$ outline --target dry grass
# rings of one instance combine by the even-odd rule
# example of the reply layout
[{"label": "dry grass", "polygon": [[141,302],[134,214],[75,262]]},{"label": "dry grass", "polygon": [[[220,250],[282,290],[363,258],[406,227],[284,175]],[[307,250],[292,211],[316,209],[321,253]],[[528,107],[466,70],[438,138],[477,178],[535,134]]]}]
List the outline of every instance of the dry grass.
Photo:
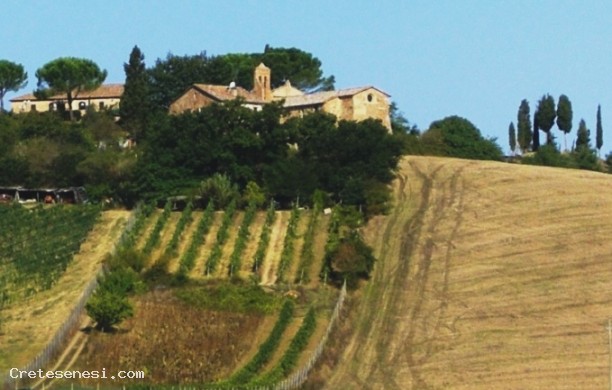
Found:
[{"label": "dry grass", "polygon": [[278,211],[276,217],[274,224],[272,226],[269,245],[262,265],[258,272],[260,276],[261,284],[265,286],[275,284],[277,277],[277,270],[283,248],[284,241],[287,231],[287,226],[290,214],[290,211]]},{"label": "dry grass", "polygon": [[25,304],[14,307],[9,307],[2,315],[6,315],[7,321],[3,326],[3,333],[0,337],[0,374],[13,367],[22,367],[37,355],[50,340],[68,316],[80,297],[83,290],[89,281],[96,275],[103,260],[110,251],[122,232],[129,215],[128,211],[106,211],[90,233],[64,274],[53,288],[38,294]]},{"label": "dry grass", "polygon": [[390,216],[374,219],[364,232],[379,258],[372,281],[364,291],[355,332],[328,383],[329,388],[484,389],[552,388],[556,389],[603,388],[608,382],[608,340],[604,325],[611,313],[612,244],[608,237],[612,228],[612,176],[589,172],[426,157],[411,157],[402,160],[399,178],[394,185],[396,205]]}]

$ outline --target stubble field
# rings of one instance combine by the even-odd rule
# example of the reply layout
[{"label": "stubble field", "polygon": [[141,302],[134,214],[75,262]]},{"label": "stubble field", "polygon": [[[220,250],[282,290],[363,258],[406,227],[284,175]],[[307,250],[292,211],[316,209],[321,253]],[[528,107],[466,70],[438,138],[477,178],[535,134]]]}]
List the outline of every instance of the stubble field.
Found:
[{"label": "stubble field", "polygon": [[612,313],[612,176],[581,171],[426,157],[410,157],[403,160],[394,186],[395,206],[389,216],[374,218],[363,232],[378,257],[374,276],[361,295],[353,323],[354,331],[338,364],[327,379],[327,388],[362,389],[506,389],[529,388],[579,389],[604,388],[608,382],[608,336],[604,326]]}]

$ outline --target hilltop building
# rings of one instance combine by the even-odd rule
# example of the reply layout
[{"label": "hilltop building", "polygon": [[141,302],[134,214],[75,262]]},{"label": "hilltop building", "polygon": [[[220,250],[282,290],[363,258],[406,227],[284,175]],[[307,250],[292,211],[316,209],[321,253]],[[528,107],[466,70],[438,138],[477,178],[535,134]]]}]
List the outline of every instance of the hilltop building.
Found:
[{"label": "hilltop building", "polygon": [[[121,84],[105,84],[92,91],[81,91],[73,100],[73,105],[72,110],[79,110],[83,114],[88,107],[93,106],[96,110],[107,109],[115,109],[119,107],[120,101],[125,87]],[[45,99],[39,99],[31,93],[16,97],[10,100],[11,108],[14,113],[37,112],[43,112],[60,110],[64,110],[68,111],[66,95],[62,94],[53,95]]]},{"label": "hilltop building", "polygon": [[188,111],[195,111],[210,104],[223,102],[239,98],[244,99],[244,106],[254,110],[260,110],[264,105],[274,101],[283,100],[287,117],[300,117],[310,112],[321,111],[333,114],[340,120],[349,120],[360,121],[370,118],[379,119],[386,128],[391,129],[389,95],[376,87],[368,86],[330,91],[306,93],[292,86],[289,80],[283,85],[275,89],[271,89],[271,70],[262,63],[254,70],[254,87],[252,91],[248,91],[232,82],[228,86],[204,84],[194,84],[182,95],[171,104],[169,110],[171,114],[178,114]]},{"label": "hilltop building", "polygon": [[[367,86],[329,91],[306,93],[292,86],[288,79],[283,85],[275,89],[271,89],[271,70],[262,63],[255,68],[253,90],[249,91],[232,82],[228,85],[194,84],[170,105],[169,110],[170,114],[178,114],[188,111],[195,111],[213,103],[219,103],[239,98],[243,99],[243,105],[253,110],[260,110],[265,105],[274,101],[284,101],[285,117],[300,117],[312,112],[321,111],[333,114],[340,120],[348,120],[359,121],[371,118],[380,120],[385,127],[391,130],[389,94],[373,86]],[[92,91],[82,91],[74,98],[72,110],[78,110],[82,113],[91,106],[98,110],[103,109],[115,109],[119,107],[124,88],[123,84],[105,84]],[[68,110],[66,96],[58,94],[41,100],[30,93],[16,97],[10,100],[13,113],[56,111],[54,110]]]}]

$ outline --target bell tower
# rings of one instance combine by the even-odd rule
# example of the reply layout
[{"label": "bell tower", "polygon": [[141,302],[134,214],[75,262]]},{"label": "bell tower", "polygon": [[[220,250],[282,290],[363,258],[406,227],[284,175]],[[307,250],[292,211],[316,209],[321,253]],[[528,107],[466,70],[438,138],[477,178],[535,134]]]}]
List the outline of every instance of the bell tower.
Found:
[{"label": "bell tower", "polygon": [[261,99],[265,101],[272,101],[271,80],[271,70],[261,62],[255,69],[254,74],[254,83],[253,81],[254,90],[253,92]]}]

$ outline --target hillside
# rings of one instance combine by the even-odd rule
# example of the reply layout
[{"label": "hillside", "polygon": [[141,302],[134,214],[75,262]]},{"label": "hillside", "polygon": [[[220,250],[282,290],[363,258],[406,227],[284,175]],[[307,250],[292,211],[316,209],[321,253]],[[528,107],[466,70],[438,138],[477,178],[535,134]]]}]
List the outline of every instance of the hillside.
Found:
[{"label": "hillside", "polygon": [[424,157],[410,157],[402,160],[398,179],[394,182],[395,206],[390,215],[373,219],[364,231],[378,258],[374,275],[358,299],[358,308],[349,322],[355,332],[345,341],[346,349],[326,381],[329,389],[383,388],[388,389],[499,389],[536,388],[572,389],[602,388],[608,384],[608,337],[604,325],[611,314],[612,296],[610,292],[612,245],[608,237],[612,229],[612,177],[597,173],[486,162]]},{"label": "hillside", "polygon": [[91,232],[63,274],[51,289],[38,293],[32,298],[7,307],[3,313],[6,319],[0,334],[0,376],[13,367],[22,367],[37,355],[51,339],[74,308],[87,284],[95,277],[105,257],[109,254],[124,228],[130,212],[114,210],[104,212]]}]

